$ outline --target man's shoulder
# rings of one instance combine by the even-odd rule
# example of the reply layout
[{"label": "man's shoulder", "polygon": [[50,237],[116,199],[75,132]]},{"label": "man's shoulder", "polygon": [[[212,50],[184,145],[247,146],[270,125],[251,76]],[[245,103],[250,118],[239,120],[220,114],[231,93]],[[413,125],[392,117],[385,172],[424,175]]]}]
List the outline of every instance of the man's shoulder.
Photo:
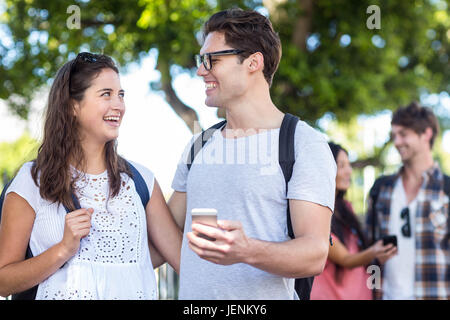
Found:
[{"label": "man's shoulder", "polygon": [[316,128],[314,128],[303,120],[299,120],[296,127],[296,133],[295,131],[296,140],[297,144],[320,143],[327,143],[327,136]]}]

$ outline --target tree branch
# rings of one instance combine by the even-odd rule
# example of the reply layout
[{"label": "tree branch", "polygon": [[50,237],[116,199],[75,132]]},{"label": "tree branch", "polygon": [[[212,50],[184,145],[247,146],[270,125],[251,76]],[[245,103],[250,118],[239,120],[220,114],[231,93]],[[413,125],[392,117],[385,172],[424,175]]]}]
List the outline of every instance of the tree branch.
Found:
[{"label": "tree branch", "polygon": [[[198,121],[198,116],[195,110],[194,110],[182,102],[178,97],[175,91],[172,86],[172,78],[170,74],[170,66],[168,62],[160,56],[158,59],[157,68],[161,73],[161,83],[162,89],[165,94],[165,98],[168,103],[179,117],[184,121],[192,133],[197,133],[193,130],[200,128]],[[198,124],[194,126],[195,122]]]},{"label": "tree branch", "polygon": [[292,37],[292,41],[300,50],[305,51],[306,49],[306,41],[309,34],[311,30],[311,26],[313,10],[313,0],[298,0],[298,4],[301,10],[300,16],[296,22],[294,28]]},{"label": "tree branch", "polygon": [[358,160],[351,163],[352,167],[355,169],[362,169],[366,167],[367,166],[384,167],[385,165],[382,161],[381,157],[384,151],[388,146],[391,141],[390,138],[389,140],[385,142],[381,148],[376,148],[375,154],[374,155],[367,158]]}]

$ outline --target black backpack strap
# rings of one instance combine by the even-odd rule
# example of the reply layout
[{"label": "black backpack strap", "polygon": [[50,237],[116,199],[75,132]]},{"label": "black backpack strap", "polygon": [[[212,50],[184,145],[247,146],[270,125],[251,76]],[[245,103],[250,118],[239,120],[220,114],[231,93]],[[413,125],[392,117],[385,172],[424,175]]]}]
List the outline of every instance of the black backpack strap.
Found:
[{"label": "black backpack strap", "polygon": [[9,186],[10,186],[14,179],[13,177],[6,185],[5,185],[1,193],[0,198],[0,220],[1,222],[2,211],[3,205],[6,195],[7,190]]},{"label": "black backpack strap", "polygon": [[[288,183],[292,177],[294,162],[295,164],[295,132],[299,118],[288,113],[286,113],[281,124],[279,138],[279,163],[284,175],[286,186],[286,197],[288,192]],[[298,295],[301,300],[310,300],[310,293],[313,285],[314,277],[310,277],[306,278],[301,278],[295,279],[295,289]],[[288,200],[287,209],[287,222],[288,234],[291,239],[295,238],[292,226],[289,204]]]},{"label": "black backpack strap", "polygon": [[[285,179],[286,187],[286,196],[288,191],[288,183],[291,178],[295,161],[295,131],[299,118],[287,113],[286,113],[284,117],[280,128],[279,141],[279,164],[282,170]],[[291,221],[289,204],[288,202],[287,209],[287,222],[288,234],[293,240],[295,237],[293,230]]]},{"label": "black backpack strap", "polygon": [[376,230],[378,223],[378,216],[376,210],[376,205],[380,191],[381,187],[389,185],[394,183],[394,181],[397,176],[396,174],[392,175],[388,175],[379,177],[374,183],[372,187],[369,192],[369,196],[371,199],[372,204],[371,209],[372,213],[371,220],[372,237],[371,242],[372,244],[376,242],[378,238],[376,234]]},{"label": "black backpack strap", "polygon": [[[450,199],[450,176],[444,175],[444,192]],[[449,206],[449,211],[450,209],[450,204]]]},{"label": "black backpack strap", "polygon": [[444,186],[443,184],[444,193],[448,196],[449,200],[448,207],[447,226],[447,233],[444,239],[443,244],[445,244],[446,245],[450,238],[450,176],[444,175]]},{"label": "black backpack strap", "polygon": [[216,130],[220,129],[225,126],[227,121],[225,120],[224,120],[220,122],[203,131],[202,132],[197,138],[192,145],[190,151],[188,155],[187,164],[188,171],[189,171],[196,156],[204,146],[206,143],[212,136]]}]

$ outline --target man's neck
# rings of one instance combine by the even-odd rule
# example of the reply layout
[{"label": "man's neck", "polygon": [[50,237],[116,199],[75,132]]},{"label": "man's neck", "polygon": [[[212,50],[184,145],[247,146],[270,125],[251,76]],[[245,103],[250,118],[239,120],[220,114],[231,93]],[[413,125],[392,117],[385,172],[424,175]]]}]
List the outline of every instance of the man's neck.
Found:
[{"label": "man's neck", "polygon": [[425,154],[418,159],[413,159],[410,161],[404,163],[403,169],[401,174],[403,186],[409,203],[415,199],[418,193],[423,182],[423,173],[430,169],[434,164],[431,153]]},{"label": "man's neck", "polygon": [[225,107],[227,123],[226,129],[249,131],[256,131],[263,129],[271,129],[280,128],[284,115],[274,104],[271,99],[268,89],[255,91],[249,93]]},{"label": "man's neck", "polygon": [[431,152],[430,152],[414,159],[411,159],[411,161],[405,162],[403,163],[404,169],[401,175],[408,180],[419,180],[422,178],[422,174],[428,170],[433,167],[434,163]]}]

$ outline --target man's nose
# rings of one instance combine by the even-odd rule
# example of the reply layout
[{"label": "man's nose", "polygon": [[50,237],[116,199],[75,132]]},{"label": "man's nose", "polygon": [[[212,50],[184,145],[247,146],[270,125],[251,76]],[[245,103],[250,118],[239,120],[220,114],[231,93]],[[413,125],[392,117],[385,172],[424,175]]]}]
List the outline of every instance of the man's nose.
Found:
[{"label": "man's nose", "polygon": [[393,136],[393,138],[392,138],[394,146],[396,146],[396,147],[400,145],[402,143],[402,139],[398,136]]},{"label": "man's nose", "polygon": [[196,74],[199,76],[205,76],[210,71],[206,70],[206,69],[203,63],[201,63],[197,70]]}]

